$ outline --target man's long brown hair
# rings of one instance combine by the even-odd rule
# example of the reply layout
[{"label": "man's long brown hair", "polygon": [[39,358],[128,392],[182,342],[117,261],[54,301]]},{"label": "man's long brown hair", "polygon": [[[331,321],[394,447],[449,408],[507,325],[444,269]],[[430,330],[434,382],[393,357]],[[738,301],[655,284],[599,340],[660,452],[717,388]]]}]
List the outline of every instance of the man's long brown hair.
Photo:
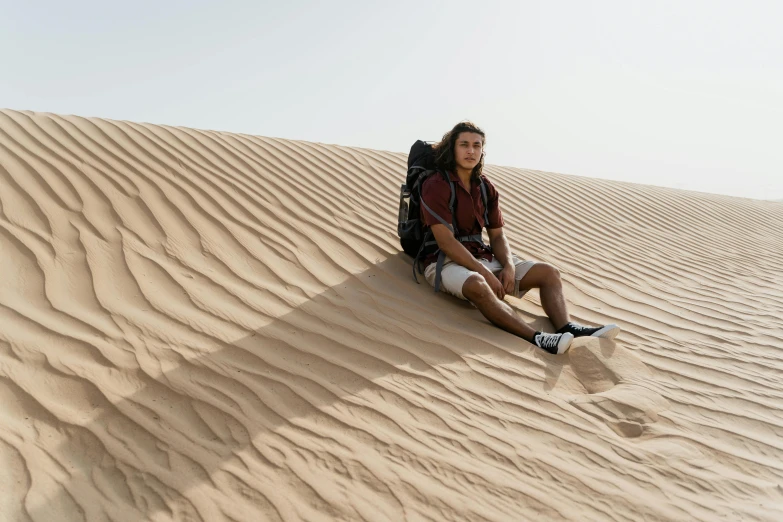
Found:
[{"label": "man's long brown hair", "polygon": [[481,157],[477,165],[472,169],[472,179],[477,179],[482,173],[484,162],[484,154],[483,147],[486,141],[485,134],[478,126],[469,121],[463,121],[456,125],[444,135],[441,141],[433,145],[433,150],[436,162],[438,168],[449,172],[456,173],[457,167],[454,153],[457,139],[461,132],[465,132],[478,133],[482,138],[482,152]]}]

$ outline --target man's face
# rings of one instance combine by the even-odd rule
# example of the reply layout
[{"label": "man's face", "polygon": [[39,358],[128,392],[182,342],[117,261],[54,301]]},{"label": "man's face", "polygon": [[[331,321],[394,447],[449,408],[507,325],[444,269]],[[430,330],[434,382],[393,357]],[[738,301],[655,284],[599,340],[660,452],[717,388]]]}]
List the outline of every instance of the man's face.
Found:
[{"label": "man's face", "polygon": [[462,169],[472,170],[479,162],[481,158],[483,149],[483,139],[480,134],[471,132],[461,132],[458,136],[455,145],[455,161],[458,167]]}]

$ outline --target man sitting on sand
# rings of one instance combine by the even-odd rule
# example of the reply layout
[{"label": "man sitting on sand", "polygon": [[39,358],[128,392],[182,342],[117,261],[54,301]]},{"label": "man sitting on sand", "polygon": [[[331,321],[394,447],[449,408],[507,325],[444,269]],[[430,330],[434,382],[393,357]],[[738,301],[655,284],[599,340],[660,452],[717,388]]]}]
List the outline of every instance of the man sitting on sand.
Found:
[{"label": "man sitting on sand", "polygon": [[[528,341],[552,354],[563,354],[569,347],[574,337],[591,336],[613,339],[621,330],[615,325],[588,327],[570,321],[558,269],[549,264],[522,260],[512,254],[503,230],[504,223],[499,205],[499,195],[493,184],[483,175],[485,133],[473,123],[461,122],[443,136],[443,140],[432,146],[438,169],[445,171],[456,187],[455,220],[448,208],[452,190],[442,175],[431,175],[422,186],[422,219],[426,227],[430,227],[439,248],[446,256],[442,269],[440,286],[443,291],[473,303],[486,318],[495,325]],[[537,331],[521,320],[513,308],[503,301],[507,293],[519,298],[532,288],[539,288],[542,307],[557,331],[553,334]],[[460,242],[444,222],[457,224],[457,237],[481,234],[482,228],[486,226],[490,241],[489,249],[480,242]],[[437,252],[424,258],[424,276],[431,285],[435,286]],[[480,175],[484,180],[487,191],[487,224],[479,183]]]}]

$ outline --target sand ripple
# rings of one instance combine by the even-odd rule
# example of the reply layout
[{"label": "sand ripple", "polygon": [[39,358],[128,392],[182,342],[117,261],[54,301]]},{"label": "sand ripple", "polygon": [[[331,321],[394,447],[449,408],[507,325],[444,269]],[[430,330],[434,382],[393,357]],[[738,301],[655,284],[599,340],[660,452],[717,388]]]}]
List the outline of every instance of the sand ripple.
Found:
[{"label": "sand ripple", "polygon": [[[771,520],[783,517],[783,204],[497,167],[486,169],[499,186],[512,246],[520,255],[560,266],[576,320],[618,322],[625,328],[618,342],[579,339],[567,357],[552,357],[489,325],[474,309],[411,281],[409,259],[400,253],[395,233],[396,195],[404,169],[404,154],[189,129],[27,112],[0,111],[0,520],[189,520]],[[546,328],[535,292],[513,303],[528,320]]]}]

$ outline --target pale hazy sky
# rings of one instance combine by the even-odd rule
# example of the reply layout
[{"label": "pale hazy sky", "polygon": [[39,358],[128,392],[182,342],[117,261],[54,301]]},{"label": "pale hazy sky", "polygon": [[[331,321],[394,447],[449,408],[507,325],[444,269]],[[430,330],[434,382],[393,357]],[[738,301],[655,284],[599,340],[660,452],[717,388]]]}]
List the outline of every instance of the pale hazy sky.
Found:
[{"label": "pale hazy sky", "polygon": [[488,133],[487,159],[489,163],[764,199],[783,199],[783,1],[460,1],[222,1],[27,1],[0,0],[0,107],[168,124],[406,152],[416,138],[436,140],[457,121],[471,118]]}]

